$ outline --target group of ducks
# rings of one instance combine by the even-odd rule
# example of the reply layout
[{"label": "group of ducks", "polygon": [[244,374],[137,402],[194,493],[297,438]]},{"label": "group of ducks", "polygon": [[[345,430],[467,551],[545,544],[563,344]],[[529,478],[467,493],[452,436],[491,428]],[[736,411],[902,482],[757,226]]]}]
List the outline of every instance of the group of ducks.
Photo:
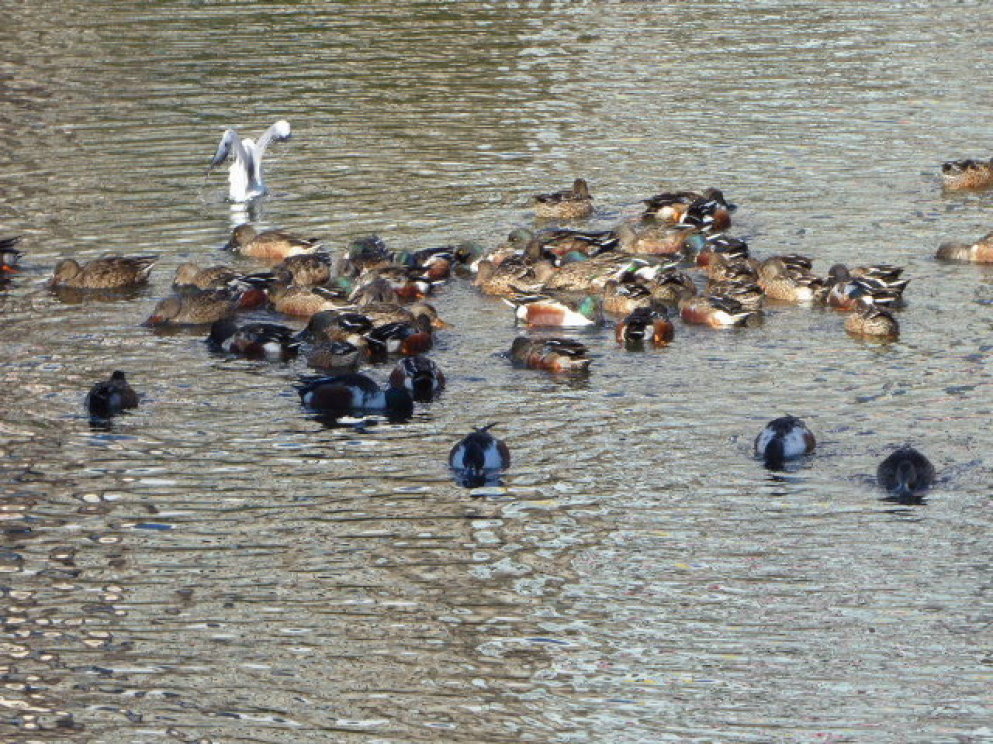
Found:
[{"label": "group of ducks", "polygon": [[[444,373],[425,353],[432,347],[435,329],[448,327],[425,297],[448,276],[457,260],[451,248],[402,255],[389,251],[376,236],[355,241],[337,261],[321,250],[318,241],[306,240],[275,230],[258,233],[244,225],[236,228],[227,247],[243,255],[278,262],[268,270],[248,274],[228,266],[199,267],[188,262],[177,267],[171,295],[158,301],[144,325],[154,327],[210,327],[205,340],[212,350],[253,359],[288,362],[306,350],[307,365],[332,374],[301,377],[296,386],[303,406],[328,420],[377,411],[401,422],[412,415],[415,401],[428,402],[445,387]],[[55,292],[65,288],[112,293],[147,284],[156,258],[149,256],[105,256],[81,265],[69,258],[58,262],[49,283]],[[510,463],[506,446],[488,433],[491,425],[472,432],[453,447],[450,459],[460,481],[469,487],[491,483]],[[120,369],[92,387],[85,401],[92,418],[102,421],[138,405],[139,398]],[[307,326],[300,332],[280,323],[260,321],[239,323],[235,316],[240,310],[260,308],[265,303],[278,314],[307,319]],[[357,369],[365,362],[381,363],[396,360],[385,388]]]},{"label": "group of ducks", "polygon": [[[848,313],[844,326],[851,335],[892,341],[899,336],[899,325],[893,311],[903,305],[903,293],[910,280],[901,279],[902,267],[880,264],[851,268],[838,263],[823,278],[812,273],[813,259],[797,254],[773,255],[760,260],[751,256],[747,241],[727,235],[734,207],[717,188],[701,192],[683,191],[660,193],[646,200],[642,214],[609,230],[592,232],[560,228],[532,231],[521,228],[512,232],[505,244],[475,262],[475,283],[484,293],[503,297],[514,309],[516,319],[529,325],[579,327],[603,324],[605,313],[616,314],[615,335],[620,344],[670,344],[675,334],[671,318],[675,313],[683,322],[716,328],[745,327],[760,323],[765,303],[821,304]],[[592,213],[592,200],[587,183],[579,178],[571,189],[535,198],[535,212],[564,219]],[[557,370],[582,367],[586,362],[573,344],[557,348],[524,346],[518,350],[531,356],[539,352],[546,368]]]},{"label": "group of ducks", "polygon": [[[408,253],[390,251],[376,235],[352,242],[344,253],[333,257],[322,249],[320,242],[279,230],[258,231],[246,223],[234,229],[225,248],[235,254],[266,263],[264,270],[246,272],[227,265],[202,267],[190,262],[177,267],[170,295],[159,300],[143,325],[156,328],[201,327],[207,330],[206,342],[213,351],[262,360],[286,362],[305,354],[308,365],[326,374],[300,377],[296,385],[303,406],[327,421],[377,411],[402,422],[412,415],[415,402],[428,402],[445,387],[445,376],[427,353],[433,344],[435,330],[448,326],[425,298],[459,266],[481,251],[473,247],[448,247]],[[83,264],[70,258],[57,261],[48,284],[56,295],[78,296],[131,297],[135,288],[146,286],[158,257],[106,255]],[[250,201],[266,193],[261,160],[268,145],[290,137],[289,123],[279,120],[256,141],[226,130],[209,168],[230,160],[229,197],[236,202]],[[460,483],[469,487],[490,483],[511,463],[508,448],[490,434],[491,425],[475,430],[453,446],[449,459]],[[120,369],[92,387],[85,399],[86,410],[98,424],[139,405],[140,397]],[[265,307],[278,314],[308,321],[301,332],[276,321],[239,322],[236,314]],[[0,241],[1,283],[17,271],[19,237]],[[394,362],[385,387],[359,370],[361,364]]]},{"label": "group of ducks", "polygon": [[[301,378],[296,387],[305,408],[333,418],[376,410],[401,420],[411,415],[415,401],[428,401],[445,387],[444,374],[425,353],[432,347],[434,330],[447,326],[426,298],[454,272],[469,273],[482,293],[499,296],[512,306],[516,320],[530,327],[580,327],[604,324],[606,313],[615,315],[614,336],[625,348],[668,345],[674,338],[673,312],[685,323],[720,328],[750,326],[760,321],[764,302],[819,303],[848,313],[845,330],[859,336],[894,340],[900,332],[893,311],[902,305],[905,286],[901,267],[881,264],[851,268],[837,264],[822,278],[812,273],[812,259],[793,253],[755,260],[744,240],[727,235],[735,208],[718,189],[666,192],[645,199],[642,214],[609,230],[585,231],[560,227],[513,231],[504,244],[488,252],[471,243],[412,252],[392,252],[375,236],[355,241],[335,258],[324,252],[319,241],[276,230],[259,231],[247,224],[236,227],[226,249],[267,263],[269,269],[248,274],[229,266],[180,265],[175,274],[172,294],[157,303],[146,326],[210,326],[206,342],[216,351],[259,359],[288,361],[305,349],[308,365],[331,374]],[[290,125],[281,119],[256,141],[226,130],[209,168],[229,160],[229,198],[236,203],[266,194],[261,158],[270,143],[290,138]],[[82,265],[69,258],[56,263],[50,285],[55,289],[116,291],[146,284],[156,257],[109,255]],[[449,462],[463,486],[494,482],[510,463],[508,447],[491,433],[492,424],[471,432],[451,449]],[[557,372],[583,372],[591,365],[586,346],[573,338],[520,336],[513,341],[508,357],[520,366]],[[799,418],[787,417],[772,421],[755,440],[755,452],[771,469],[813,451],[814,437]],[[934,469],[917,450],[903,447],[880,465],[879,483],[903,500],[911,499],[934,480]],[[534,214],[541,220],[571,221],[585,219],[596,212],[588,182],[577,178],[570,189],[533,197]],[[92,388],[85,402],[92,416],[105,419],[139,404],[122,371]],[[947,189],[993,186],[993,160],[946,163],[942,169]],[[978,261],[993,260],[993,232],[975,244],[943,244],[938,258]],[[267,305],[275,312],[309,320],[303,332],[272,322],[237,323],[235,313]],[[362,363],[397,359],[385,388],[357,370]],[[0,283],[17,269],[16,237],[0,241]]]}]

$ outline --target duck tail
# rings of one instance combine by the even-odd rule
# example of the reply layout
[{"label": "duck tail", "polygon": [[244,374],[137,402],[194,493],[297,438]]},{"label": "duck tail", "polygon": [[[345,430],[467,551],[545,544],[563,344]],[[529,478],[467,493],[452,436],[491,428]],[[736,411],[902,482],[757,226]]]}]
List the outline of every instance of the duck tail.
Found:
[{"label": "duck tail", "polygon": [[412,390],[416,399],[421,400],[430,399],[434,393],[435,381],[434,375],[429,371],[420,371],[412,376],[411,381]]},{"label": "duck tail", "polygon": [[902,503],[908,503],[915,500],[914,492],[910,484],[900,481],[895,487],[892,492],[893,496]]},{"label": "duck tail", "polygon": [[917,484],[917,471],[911,462],[905,459],[899,462],[896,471],[896,483],[893,489],[893,493],[901,502],[908,503],[916,500],[915,491]]},{"label": "duck tail", "polygon": [[783,467],[785,460],[785,450],[783,438],[776,436],[771,439],[767,445],[763,454],[764,463],[766,468],[773,469],[779,469]]},{"label": "duck tail", "polygon": [[761,318],[761,313],[758,311],[748,311],[744,312],[733,314],[733,325],[737,327],[752,327],[758,325]]}]

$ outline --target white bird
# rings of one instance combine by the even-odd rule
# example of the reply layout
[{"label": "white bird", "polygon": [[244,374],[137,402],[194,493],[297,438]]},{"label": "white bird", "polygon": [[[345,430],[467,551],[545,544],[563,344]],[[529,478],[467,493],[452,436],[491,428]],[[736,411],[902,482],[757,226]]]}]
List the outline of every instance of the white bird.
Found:
[{"label": "white bird", "polygon": [[229,168],[229,199],[234,202],[243,203],[267,193],[262,172],[262,159],[269,144],[274,141],[283,141],[289,139],[291,135],[290,123],[285,120],[278,120],[263,133],[257,142],[250,138],[241,138],[235,129],[226,129],[208,169],[208,173],[216,166],[231,158],[232,162]]}]

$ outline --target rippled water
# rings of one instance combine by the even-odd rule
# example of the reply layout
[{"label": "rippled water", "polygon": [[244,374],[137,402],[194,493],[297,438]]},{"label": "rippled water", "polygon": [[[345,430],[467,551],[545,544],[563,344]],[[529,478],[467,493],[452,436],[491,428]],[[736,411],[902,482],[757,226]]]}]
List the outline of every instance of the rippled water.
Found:
[{"label": "rippled water", "polygon": [[[983,2],[402,2],[389,3],[7,2],[0,37],[0,235],[24,234],[25,269],[2,294],[5,400],[1,422],[3,622],[0,739],[29,742],[663,742],[993,742],[989,332],[993,315],[993,272],[930,259],[942,239],[975,239],[989,230],[989,194],[943,195],[936,172],[944,158],[990,155],[985,109],[993,79],[981,62],[993,13]],[[261,223],[322,237],[333,247],[374,231],[394,247],[420,248],[471,238],[493,246],[513,227],[532,224],[526,197],[587,177],[601,208],[593,225],[611,225],[661,189],[719,186],[740,205],[734,230],[760,255],[791,250],[815,255],[820,273],[837,260],[899,262],[912,279],[899,343],[880,345],[849,339],[834,312],[775,306],[761,328],[725,333],[679,326],[671,348],[639,354],[617,350],[608,329],[583,335],[595,358],[587,381],[512,369],[501,356],[517,332],[505,307],[456,279],[436,299],[450,322],[432,355],[450,378],[447,392],[405,424],[329,429],[305,415],[291,386],[303,364],[269,366],[209,356],[198,334],[154,335],[139,326],[183,260],[217,263],[232,222],[223,173],[203,174],[224,126],[255,134],[281,116],[293,122],[294,139],[271,148]],[[160,255],[150,288],[124,300],[67,304],[41,288],[56,259],[114,251]],[[496,420],[515,457],[505,488],[474,495],[454,485],[444,465],[449,446],[472,427]],[[929,453],[942,478],[925,506],[900,510],[882,501],[870,477],[882,455],[907,440]],[[765,421],[786,411],[804,416],[819,437],[818,456],[797,471],[771,476],[750,457],[750,441]],[[86,388],[116,367],[127,370],[144,403],[107,430],[91,429],[81,410]]]}]

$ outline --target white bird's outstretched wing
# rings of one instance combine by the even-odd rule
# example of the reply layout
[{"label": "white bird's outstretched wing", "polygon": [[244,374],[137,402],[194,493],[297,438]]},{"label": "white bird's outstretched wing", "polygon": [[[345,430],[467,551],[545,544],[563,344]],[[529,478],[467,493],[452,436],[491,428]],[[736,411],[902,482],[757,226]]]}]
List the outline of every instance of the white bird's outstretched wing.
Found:
[{"label": "white bird's outstretched wing", "polygon": [[256,156],[260,162],[266,149],[271,142],[276,141],[285,141],[291,137],[291,128],[289,122],[285,120],[278,120],[265,131],[258,140],[256,144]]},{"label": "white bird's outstretched wing", "polygon": [[237,159],[238,153],[243,150],[240,138],[236,130],[232,129],[226,129],[223,134],[215,154],[210,163],[209,170],[224,162],[230,157]]}]

